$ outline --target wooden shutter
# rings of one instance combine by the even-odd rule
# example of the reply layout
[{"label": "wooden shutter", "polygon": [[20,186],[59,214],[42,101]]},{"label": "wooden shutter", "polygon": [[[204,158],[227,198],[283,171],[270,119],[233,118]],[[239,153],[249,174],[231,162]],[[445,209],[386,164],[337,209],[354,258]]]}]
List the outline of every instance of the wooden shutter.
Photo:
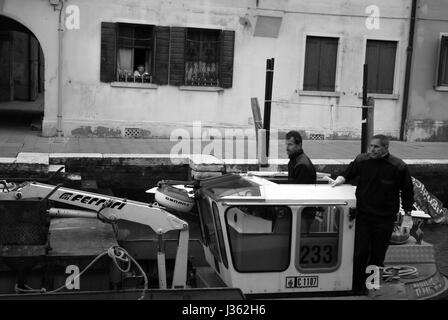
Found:
[{"label": "wooden shutter", "polygon": [[225,30],[221,32],[220,64],[220,70],[219,72],[220,76],[220,86],[223,88],[231,88],[233,83],[233,69],[234,53],[235,31],[229,31]]},{"label": "wooden shutter", "polygon": [[439,66],[438,77],[437,85],[442,86],[447,86],[448,84],[448,36],[442,36],[440,48]]},{"label": "wooden shutter", "polygon": [[368,65],[368,93],[390,94],[394,93],[393,92],[395,65],[397,42],[393,41],[384,41],[368,40],[366,54],[366,62]]},{"label": "wooden shutter", "polygon": [[320,45],[318,37],[307,37],[306,44],[305,62],[303,90],[315,91],[319,90],[319,67]]},{"label": "wooden shutter", "polygon": [[368,93],[378,93],[378,83],[379,57],[380,55],[379,50],[379,46],[377,41],[367,40],[366,57],[366,63],[368,67],[367,89]]},{"label": "wooden shutter", "polygon": [[111,82],[115,80],[116,70],[116,23],[102,22],[101,27],[101,55],[100,78],[100,82]]},{"label": "wooden shutter", "polygon": [[337,58],[338,38],[322,38],[320,44],[320,50],[319,73],[319,91],[334,91],[335,89],[336,66],[337,62]]},{"label": "wooden shutter", "polygon": [[186,29],[181,27],[172,27],[171,31],[169,66],[169,84],[173,85],[178,86],[184,85],[185,81],[185,59],[184,55],[185,47],[185,33]]},{"label": "wooden shutter", "polygon": [[160,85],[164,85],[168,84],[168,74],[169,56],[170,34],[170,27],[155,27],[155,48],[154,77],[154,82]]}]

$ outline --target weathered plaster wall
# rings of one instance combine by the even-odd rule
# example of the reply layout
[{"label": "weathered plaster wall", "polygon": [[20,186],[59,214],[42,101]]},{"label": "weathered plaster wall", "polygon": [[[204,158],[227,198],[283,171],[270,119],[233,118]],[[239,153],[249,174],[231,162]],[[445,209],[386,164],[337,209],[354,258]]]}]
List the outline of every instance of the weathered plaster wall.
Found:
[{"label": "weathered plaster wall", "polygon": [[441,91],[435,90],[437,65],[439,52],[439,47],[441,32],[448,33],[448,3],[444,0],[420,0],[417,12],[416,28],[415,32],[411,84],[411,91],[409,103],[407,126],[407,139],[411,141],[448,141],[448,91]]},{"label": "weathered plaster wall", "polygon": [[[250,97],[257,97],[263,108],[266,58],[276,58],[273,96],[272,127],[283,130],[298,129],[306,133],[324,134],[326,138],[359,138],[361,110],[349,106],[361,106],[359,95],[362,89],[362,65],[364,61],[366,38],[398,41],[394,92],[399,98],[377,99],[375,114],[375,131],[398,137],[400,122],[402,93],[410,0],[399,0],[392,3],[386,0],[338,1],[323,0],[309,1],[204,0],[180,1],[140,0],[108,1],[68,0],[67,4],[74,4],[80,7],[80,29],[64,31],[63,78],[63,127],[65,136],[123,136],[125,127],[145,129],[145,137],[168,137],[175,128],[191,128],[193,121],[201,121],[203,125],[221,129],[228,127],[253,128]],[[233,84],[233,88],[218,92],[186,91],[173,86],[159,86],[154,89],[117,88],[100,82],[100,27],[102,21],[117,21],[163,25],[236,30]],[[45,0],[5,0],[1,13],[14,18],[30,28],[41,42],[46,58],[45,84],[46,88],[43,135],[54,135],[56,131],[57,99],[57,14]],[[340,92],[340,97],[301,96],[303,77],[306,34],[341,37],[337,72],[336,91]],[[257,14],[283,17],[278,38],[253,37]],[[381,8],[380,30],[368,30],[365,25],[367,14],[365,10],[371,3]],[[245,26],[244,17],[251,23]]]}]

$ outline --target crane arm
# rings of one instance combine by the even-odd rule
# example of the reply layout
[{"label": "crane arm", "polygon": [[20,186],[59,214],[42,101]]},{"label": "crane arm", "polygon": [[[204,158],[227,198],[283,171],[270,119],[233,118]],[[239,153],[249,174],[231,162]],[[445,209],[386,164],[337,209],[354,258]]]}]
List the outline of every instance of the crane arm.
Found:
[{"label": "crane arm", "polygon": [[158,234],[160,243],[157,257],[159,269],[159,284],[162,289],[166,289],[166,283],[165,256],[162,235],[170,231],[176,230],[180,231],[179,236],[179,241],[177,250],[172,288],[184,288],[186,284],[189,234],[188,229],[188,223],[163,209],[163,208],[140,202],[83,191],[35,182],[27,182],[8,192],[0,192],[0,200],[41,199],[46,199],[61,203],[72,205],[97,212],[101,212],[101,216],[108,221],[126,220],[148,226]]}]

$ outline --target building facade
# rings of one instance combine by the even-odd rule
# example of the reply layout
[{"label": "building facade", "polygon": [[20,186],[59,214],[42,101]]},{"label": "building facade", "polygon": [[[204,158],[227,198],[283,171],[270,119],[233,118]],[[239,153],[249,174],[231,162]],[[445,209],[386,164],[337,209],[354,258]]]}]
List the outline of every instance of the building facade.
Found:
[{"label": "building facade", "polygon": [[448,141],[448,2],[443,0],[419,0],[416,13],[414,44],[410,85],[409,107],[407,111],[406,138],[411,141]]},{"label": "building facade", "polygon": [[[241,129],[245,136],[254,129],[250,98],[256,97],[263,107],[265,89],[266,59],[275,58],[272,100],[271,128],[283,131],[298,129],[308,138],[341,139],[356,139],[360,138],[363,73],[363,64],[367,61],[369,68],[368,91],[375,99],[375,131],[399,139],[403,112],[403,92],[412,0],[350,0],[283,1],[265,0],[183,0],[173,1],[151,0],[65,0],[61,18],[64,31],[60,41],[58,35],[59,7],[51,0],[0,0],[0,15],[16,20],[30,30],[40,42],[45,60],[44,66],[45,109],[42,132],[44,136],[55,136],[60,129],[64,136],[97,137],[170,137],[176,128],[192,130],[194,121],[200,121],[203,130]],[[416,127],[425,113],[419,109],[419,97],[412,96],[405,131],[410,139],[419,139]],[[446,109],[439,105],[430,113],[438,119],[447,114]],[[417,58],[427,53],[416,53],[413,68],[416,73]],[[445,93],[439,92],[440,100]]]}]

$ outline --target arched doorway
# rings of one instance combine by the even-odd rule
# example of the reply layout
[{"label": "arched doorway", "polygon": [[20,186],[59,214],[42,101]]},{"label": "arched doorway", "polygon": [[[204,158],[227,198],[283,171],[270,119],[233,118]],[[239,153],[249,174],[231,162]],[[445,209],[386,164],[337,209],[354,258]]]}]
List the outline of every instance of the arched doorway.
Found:
[{"label": "arched doorway", "polygon": [[42,120],[44,113],[44,55],[40,44],[34,33],[22,24],[8,17],[0,15],[0,127],[0,133],[9,133],[39,135],[42,130]]}]

